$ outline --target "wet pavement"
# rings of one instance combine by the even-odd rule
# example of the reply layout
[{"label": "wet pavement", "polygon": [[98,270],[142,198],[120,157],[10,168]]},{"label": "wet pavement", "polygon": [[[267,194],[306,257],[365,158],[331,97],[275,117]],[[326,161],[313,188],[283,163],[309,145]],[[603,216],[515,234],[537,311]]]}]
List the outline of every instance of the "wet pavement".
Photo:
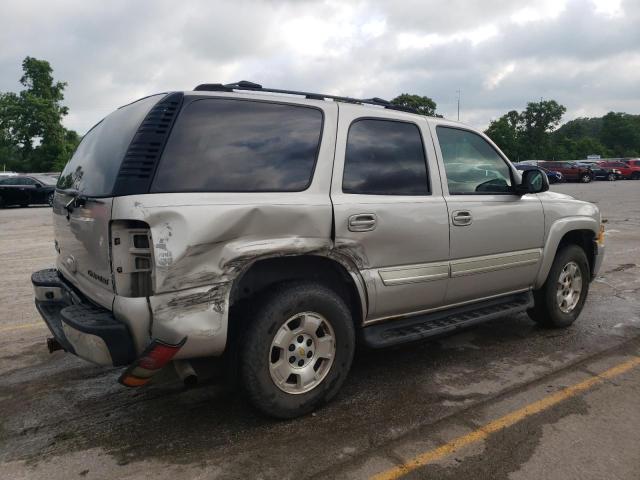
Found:
[{"label": "wet pavement", "polygon": [[[219,381],[215,362],[201,361],[197,366],[210,379],[188,391],[170,370],[147,389],[126,389],[115,382],[121,370],[96,367],[59,351],[49,355],[44,344],[48,333],[33,306],[29,272],[53,265],[54,257],[50,210],[43,207],[0,209],[0,256],[4,274],[0,280],[0,477],[5,478],[177,478],[362,478],[396,469],[454,440],[481,431],[487,423],[640,355],[640,182],[620,181],[559,185],[551,188],[598,204],[607,220],[607,253],[600,275],[592,284],[586,306],[577,324],[566,330],[539,329],[525,315],[503,318],[436,341],[377,352],[359,350],[350,376],[338,398],[314,414],[294,421],[273,421],[255,412],[236,389]],[[411,471],[407,478],[640,478],[640,367],[606,380],[562,402]]]}]

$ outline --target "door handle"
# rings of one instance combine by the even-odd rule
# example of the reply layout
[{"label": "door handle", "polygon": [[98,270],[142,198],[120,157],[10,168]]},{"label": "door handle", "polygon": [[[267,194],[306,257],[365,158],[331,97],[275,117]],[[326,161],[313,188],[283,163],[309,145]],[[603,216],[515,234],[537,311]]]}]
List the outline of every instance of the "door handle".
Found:
[{"label": "door handle", "polygon": [[470,211],[464,210],[457,210],[452,213],[452,221],[453,225],[460,226],[466,226],[472,224],[472,216]]},{"label": "door handle", "polygon": [[376,227],[377,223],[377,219],[375,214],[357,214],[351,215],[348,219],[348,227],[349,231],[356,232],[373,231]]}]

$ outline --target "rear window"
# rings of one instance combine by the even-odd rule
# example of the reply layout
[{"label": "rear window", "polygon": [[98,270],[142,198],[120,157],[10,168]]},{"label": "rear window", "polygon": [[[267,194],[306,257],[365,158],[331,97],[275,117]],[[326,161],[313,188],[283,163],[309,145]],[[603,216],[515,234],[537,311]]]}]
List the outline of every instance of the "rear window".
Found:
[{"label": "rear window", "polygon": [[374,119],[359,119],[350,126],[346,147],[342,189],[344,193],[378,195],[428,195],[428,181],[425,155],[419,128],[412,123]]},{"label": "rear window", "polygon": [[138,128],[148,112],[165,94],[147,97],[120,108],[106,117],[96,125],[85,135],[73,156],[64,169],[57,182],[57,188],[77,190],[88,196],[111,196],[116,178],[126,151]]},{"label": "rear window", "polygon": [[322,129],[323,113],[316,108],[275,103],[233,99],[199,99],[183,107],[163,154],[151,188],[151,192],[182,192],[186,191],[227,192],[301,191],[310,185],[318,152]]}]

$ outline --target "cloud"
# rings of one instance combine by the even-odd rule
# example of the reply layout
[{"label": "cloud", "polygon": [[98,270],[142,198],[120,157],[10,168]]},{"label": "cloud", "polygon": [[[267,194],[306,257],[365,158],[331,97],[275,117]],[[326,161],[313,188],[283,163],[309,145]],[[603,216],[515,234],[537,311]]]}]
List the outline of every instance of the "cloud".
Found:
[{"label": "cloud", "polygon": [[509,109],[523,109],[527,101],[551,97],[569,108],[565,120],[578,116],[600,115],[610,110],[640,113],[640,99],[636,92],[640,79],[640,6],[637,1],[569,0],[487,0],[482,2],[419,0],[364,0],[348,2],[334,0],[276,1],[192,1],[178,5],[168,0],[92,2],[23,0],[3,5],[3,28],[0,33],[0,91],[19,90],[20,62],[28,55],[51,61],[56,78],[69,82],[65,100],[71,111],[64,124],[82,133],[117,106],[153,92],[189,89],[202,82],[227,82],[246,79],[270,86],[356,96],[390,98],[404,92],[430,96],[438,103],[439,112],[455,119],[457,89],[461,90],[461,120],[481,128]]}]

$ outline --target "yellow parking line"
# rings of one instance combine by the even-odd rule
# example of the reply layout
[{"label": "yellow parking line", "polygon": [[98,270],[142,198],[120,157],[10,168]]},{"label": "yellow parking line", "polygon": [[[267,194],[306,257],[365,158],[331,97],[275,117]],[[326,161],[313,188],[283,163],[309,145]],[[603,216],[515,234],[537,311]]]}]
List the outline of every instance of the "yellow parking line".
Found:
[{"label": "yellow parking line", "polygon": [[439,447],[421,454],[403,464],[373,476],[371,480],[395,480],[411,472],[416,469],[439,460],[464,447],[484,440],[491,434],[515,424],[531,416],[548,409],[561,402],[577,395],[604,381],[618,376],[640,365],[640,357],[634,357],[629,360],[615,366],[602,373],[576,384],[572,385],[488,423],[476,430],[461,436]]},{"label": "yellow parking line", "polygon": [[26,329],[40,327],[45,327],[45,324],[42,322],[36,322],[34,323],[22,324],[6,326],[4,327],[0,327],[0,332],[6,332],[16,330]]}]

